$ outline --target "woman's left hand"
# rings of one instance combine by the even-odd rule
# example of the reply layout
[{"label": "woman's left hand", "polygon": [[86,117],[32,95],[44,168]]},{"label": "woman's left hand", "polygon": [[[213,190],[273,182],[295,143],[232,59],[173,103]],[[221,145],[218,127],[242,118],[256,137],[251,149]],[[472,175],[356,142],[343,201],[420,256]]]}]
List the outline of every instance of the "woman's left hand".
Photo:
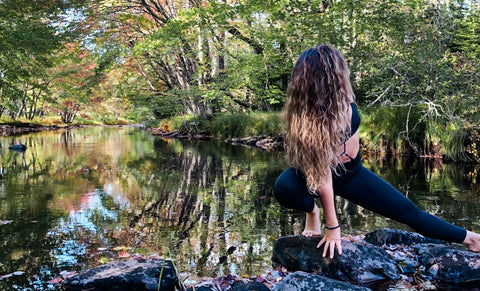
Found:
[{"label": "woman's left hand", "polygon": [[339,255],[343,254],[342,253],[341,238],[341,233],[340,228],[338,228],[331,230],[327,229],[325,230],[325,234],[324,236],[318,244],[316,248],[320,248],[323,244],[325,244],[323,253],[323,257],[325,257],[327,253],[328,250],[329,252],[330,258],[331,260],[334,256],[335,247],[336,247]]}]

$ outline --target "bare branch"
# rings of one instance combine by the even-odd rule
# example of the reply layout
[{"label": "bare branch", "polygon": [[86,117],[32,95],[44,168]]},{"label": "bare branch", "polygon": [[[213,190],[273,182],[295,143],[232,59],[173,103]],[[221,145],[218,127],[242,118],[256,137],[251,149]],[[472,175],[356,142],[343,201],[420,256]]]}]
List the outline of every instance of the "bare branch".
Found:
[{"label": "bare branch", "polygon": [[250,45],[254,49],[256,54],[263,55],[263,51],[264,51],[263,47],[257,42],[252,39],[245,36],[236,28],[232,26],[227,31],[235,37],[245,42]]},{"label": "bare branch", "polygon": [[385,95],[387,94],[391,87],[391,85],[387,87],[385,91],[381,94],[373,101],[367,105],[367,107],[371,107],[372,106],[377,102]]}]

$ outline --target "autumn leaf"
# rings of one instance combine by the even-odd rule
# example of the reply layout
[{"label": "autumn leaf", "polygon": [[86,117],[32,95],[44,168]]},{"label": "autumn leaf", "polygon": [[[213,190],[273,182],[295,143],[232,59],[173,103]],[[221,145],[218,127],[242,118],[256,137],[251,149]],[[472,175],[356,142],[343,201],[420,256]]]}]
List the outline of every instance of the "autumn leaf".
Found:
[{"label": "autumn leaf", "polygon": [[54,284],[58,284],[62,282],[63,280],[63,278],[59,277],[57,277],[53,279],[48,281],[50,283]]},{"label": "autumn leaf", "polygon": [[123,250],[119,252],[118,255],[119,257],[124,258],[130,257],[131,255],[128,251],[124,250]]}]

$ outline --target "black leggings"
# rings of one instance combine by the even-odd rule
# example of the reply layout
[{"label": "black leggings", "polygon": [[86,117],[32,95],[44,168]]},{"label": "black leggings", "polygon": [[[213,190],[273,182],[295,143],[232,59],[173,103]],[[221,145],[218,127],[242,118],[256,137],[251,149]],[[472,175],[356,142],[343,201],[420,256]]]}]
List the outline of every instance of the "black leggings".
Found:
[{"label": "black leggings", "polygon": [[[404,195],[381,178],[370,171],[361,165],[360,154],[356,158],[350,162],[344,164],[346,168],[337,176],[333,175],[333,185],[334,193],[364,208],[409,226],[417,232],[427,237],[453,242],[462,243],[466,236],[466,230],[449,223],[420,209]],[[285,207],[298,210],[305,212],[311,212],[314,207],[314,196],[308,191],[305,178],[301,172],[290,167],[280,175],[275,183],[274,192],[276,199]]]}]

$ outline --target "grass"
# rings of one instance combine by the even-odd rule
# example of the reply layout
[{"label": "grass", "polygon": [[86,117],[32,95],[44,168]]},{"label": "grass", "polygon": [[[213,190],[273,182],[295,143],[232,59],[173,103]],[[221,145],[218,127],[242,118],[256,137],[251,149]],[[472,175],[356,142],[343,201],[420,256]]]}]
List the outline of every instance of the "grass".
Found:
[{"label": "grass", "polygon": [[265,136],[278,136],[283,134],[283,128],[279,112],[249,112],[251,113],[229,114],[223,114],[216,117],[210,124],[209,131],[215,136],[223,138],[234,137]]},{"label": "grass", "polygon": [[[36,117],[30,120],[23,117],[15,118],[15,119],[8,117],[4,116],[0,118],[0,124],[4,125],[19,126],[66,126],[71,125],[65,123],[61,120],[60,116],[54,116]],[[121,118],[117,118],[105,116],[100,116],[94,117],[77,115],[71,124],[74,125],[125,125],[130,123],[129,121]]]},{"label": "grass", "polygon": [[162,278],[165,265],[166,260],[164,259],[163,259],[161,268],[160,272],[159,277],[157,288],[157,291],[159,291],[160,290]]},{"label": "grass", "polygon": [[205,120],[193,115],[187,115],[161,120],[156,126],[166,131],[181,130],[191,132],[198,132],[205,131],[218,138],[240,137],[259,136],[278,136],[283,134],[283,128],[279,112],[249,112],[247,113],[223,113],[215,115],[212,119]]},{"label": "grass", "polygon": [[52,117],[48,117],[40,118],[36,117],[30,120],[23,117],[15,118],[15,119],[8,117],[1,117],[0,120],[0,124],[13,125],[19,125],[17,126],[25,125],[29,125],[48,126],[52,126],[57,125],[63,123],[60,118],[61,117],[57,117],[51,116]]}]

